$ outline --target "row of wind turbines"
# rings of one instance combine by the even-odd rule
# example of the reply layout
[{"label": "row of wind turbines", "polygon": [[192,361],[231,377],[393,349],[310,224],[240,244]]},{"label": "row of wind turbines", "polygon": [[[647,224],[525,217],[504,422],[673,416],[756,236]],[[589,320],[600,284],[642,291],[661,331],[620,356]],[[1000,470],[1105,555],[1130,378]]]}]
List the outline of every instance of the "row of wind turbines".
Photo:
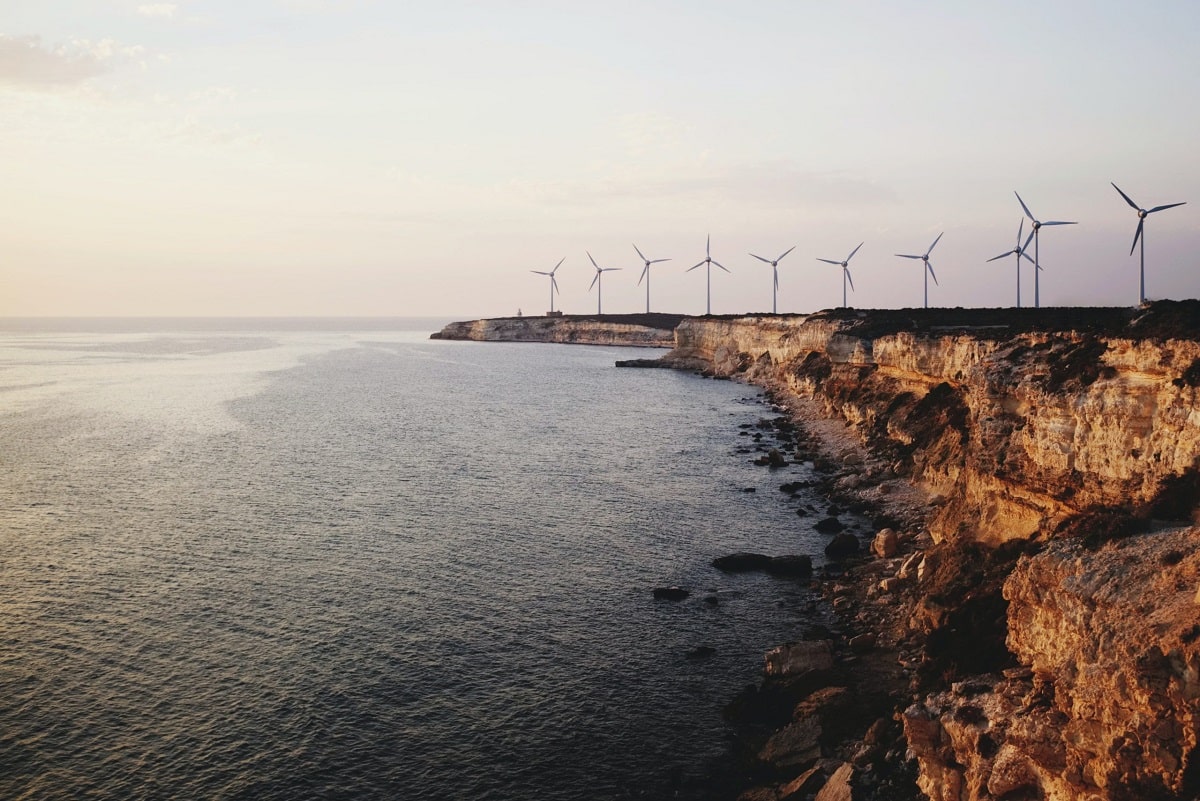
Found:
[{"label": "row of wind turbines", "polygon": [[[1038,220],[1018,193],[1014,192],[1025,216],[1020,220],[1015,248],[985,261],[990,262],[1013,256],[1016,263],[1016,307],[1021,308],[1021,258],[1034,264],[1034,308],[1040,307],[1040,229],[1046,226],[1075,225],[1074,221]],[[1145,220],[1151,214],[1186,204],[1182,202],[1156,206],[1148,209],[1142,208],[1114,183],[1112,185],[1129,206],[1136,210],[1139,220],[1129,255],[1141,244],[1140,261],[1139,304],[1145,302]],[[937,285],[938,281],[929,257],[945,233],[941,232],[923,254],[894,254],[898,257],[923,261],[924,305],[928,309],[928,283],[931,276]],[[711,256],[711,237],[707,237],[705,258],[685,271],[690,272],[704,266],[706,271],[706,314],[711,314],[711,270],[713,265],[728,273],[731,271]],[[841,267],[843,278],[843,307],[848,306],[847,288],[854,289],[849,263],[865,242],[860,242],[844,260],[816,258],[821,262]],[[777,296],[779,285],[778,264],[796,248],[795,244],[773,260],[753,253],[748,255],[771,266],[773,286],[772,299],[772,314],[777,313]],[[633,248],[645,265],[637,283],[646,282],[646,312],[650,313],[650,269],[652,265],[672,260],[668,258],[648,259],[634,243]],[[588,256],[596,273],[588,289],[597,288],[597,314],[602,313],[602,273],[623,269],[619,267],[601,267],[588,251]],[[564,262],[564,257],[551,271],[531,270],[532,273],[550,277],[550,311],[554,314],[554,296],[559,292],[555,274]],[[1026,217],[1031,223],[1031,231],[1022,244]],[[1030,258],[1027,251],[1031,241],[1034,247],[1034,257]]]}]

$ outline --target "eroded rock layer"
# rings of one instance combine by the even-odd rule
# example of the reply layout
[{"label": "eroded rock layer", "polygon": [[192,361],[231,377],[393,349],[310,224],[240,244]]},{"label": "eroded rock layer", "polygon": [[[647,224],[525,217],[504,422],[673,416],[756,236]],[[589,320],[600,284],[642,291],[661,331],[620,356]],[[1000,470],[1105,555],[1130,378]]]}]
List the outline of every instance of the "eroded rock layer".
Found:
[{"label": "eroded rock layer", "polygon": [[456,340],[559,343],[643,347],[672,347],[674,343],[673,329],[683,317],[679,315],[656,314],[634,315],[572,316],[549,316],[498,318],[450,323],[430,338]]}]

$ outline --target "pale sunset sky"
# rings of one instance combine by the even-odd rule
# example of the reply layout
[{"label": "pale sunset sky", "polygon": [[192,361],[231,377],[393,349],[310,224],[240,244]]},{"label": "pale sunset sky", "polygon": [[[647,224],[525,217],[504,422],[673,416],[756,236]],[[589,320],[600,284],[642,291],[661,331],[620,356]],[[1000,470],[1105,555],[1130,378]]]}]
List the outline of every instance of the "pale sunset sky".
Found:
[{"label": "pale sunset sky", "polygon": [[[543,313],[548,305],[547,271],[563,258],[556,306],[571,314],[596,311],[589,251],[603,267],[604,312],[641,312],[646,301],[635,244],[649,257],[673,259],[652,268],[652,309],[695,314],[705,311],[705,270],[683,271],[704,258],[705,236],[728,273],[712,271],[714,313],[770,311],[772,269],[747,254],[772,257],[797,246],[780,264],[779,311],[806,312],[841,304],[841,270],[816,258],[843,259],[854,247],[852,306],[897,308],[922,304],[922,265],[893,254],[920,254],[944,231],[931,259],[941,284],[930,288],[931,306],[1008,306],[1016,302],[1013,261],[984,262],[1014,246],[1021,213],[1015,190],[1041,219],[1079,221],[1041,233],[1041,305],[1132,305],[1137,302],[1138,260],[1128,254],[1138,219],[1109,182],[1145,207],[1190,201],[1147,220],[1147,295],[1152,298],[1200,297],[1200,2],[1019,1],[1010,3],[765,0],[758,2],[390,2],[366,0],[0,0],[0,316],[496,316]],[[1024,268],[1023,301],[1032,302],[1032,268]]]}]

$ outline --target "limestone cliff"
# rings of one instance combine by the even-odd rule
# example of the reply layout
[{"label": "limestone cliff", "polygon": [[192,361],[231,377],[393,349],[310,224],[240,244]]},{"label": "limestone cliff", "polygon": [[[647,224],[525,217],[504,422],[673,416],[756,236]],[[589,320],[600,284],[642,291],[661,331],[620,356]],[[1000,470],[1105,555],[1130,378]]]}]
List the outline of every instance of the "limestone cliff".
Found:
[{"label": "limestone cliff", "polygon": [[[1126,310],[831,312],[792,319],[684,320],[677,330],[671,364],[756,382],[841,420],[890,465],[888,475],[904,475],[934,498],[926,524],[936,544],[912,555],[879,587],[869,585],[896,566],[882,559],[857,570],[865,604],[854,621],[880,627],[912,669],[911,703],[900,717],[921,793],[937,801],[1001,799],[1189,799],[1200,797],[1200,528],[1166,527],[1157,518],[1188,521],[1200,500],[1200,402],[1200,302]],[[763,796],[787,794],[783,784]],[[882,797],[863,786],[860,797]]]},{"label": "limestone cliff", "polygon": [[681,319],[681,315],[653,314],[631,315],[561,316],[496,318],[452,323],[430,337],[436,339],[485,341],[540,342],[640,347],[670,347],[674,344],[673,329]]},{"label": "limestone cliff", "polygon": [[[870,445],[894,456],[900,470],[947,500],[928,525],[935,540],[963,538],[993,543],[1051,533],[1067,519],[1090,508],[1119,506],[1152,510],[1172,481],[1194,469],[1200,452],[1200,340],[1185,327],[1181,338],[1163,338],[1152,308],[1138,315],[1132,310],[1055,310],[854,312],[823,313],[803,318],[684,319],[676,330],[676,348],[665,360],[675,364],[753,381],[818,403],[826,414],[845,420]],[[1200,315],[1200,306],[1188,306],[1184,313]]]}]

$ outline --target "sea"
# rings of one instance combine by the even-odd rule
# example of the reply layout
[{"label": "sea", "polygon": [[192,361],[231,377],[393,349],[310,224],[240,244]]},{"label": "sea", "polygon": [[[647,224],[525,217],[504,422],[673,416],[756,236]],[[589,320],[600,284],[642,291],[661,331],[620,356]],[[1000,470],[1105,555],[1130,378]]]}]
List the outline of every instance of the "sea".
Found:
[{"label": "sea", "polygon": [[[774,470],[754,465],[758,421],[778,416],[753,387],[668,370],[616,369],[613,362],[662,352],[607,347],[429,340],[444,320],[0,320],[0,799],[622,799],[699,797],[728,756],[730,733],[721,708],[762,675],[764,651],[799,636],[818,604],[807,583],[756,574],[724,575],[710,561],[734,551],[820,554],[824,540],[796,510],[821,499],[779,492],[780,484],[813,477],[810,463]],[[683,601],[656,600],[651,591],[668,585],[689,590]]]}]

